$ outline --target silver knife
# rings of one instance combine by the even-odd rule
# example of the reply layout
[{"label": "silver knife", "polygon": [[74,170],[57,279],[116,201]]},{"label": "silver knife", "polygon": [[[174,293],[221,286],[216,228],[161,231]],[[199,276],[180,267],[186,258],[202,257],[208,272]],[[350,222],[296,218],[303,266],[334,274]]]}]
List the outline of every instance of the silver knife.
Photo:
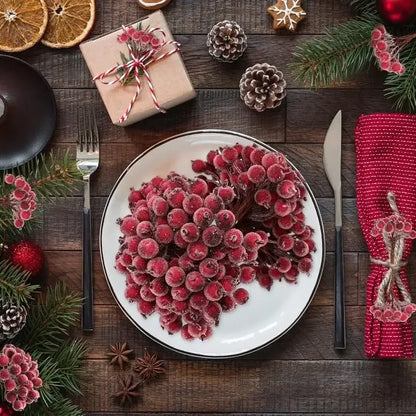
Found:
[{"label": "silver knife", "polygon": [[342,132],[342,113],[340,109],[332,121],[327,132],[324,144],[323,155],[323,161],[326,174],[334,192],[335,206],[335,269],[335,333],[334,348],[338,350],[345,349],[346,345],[345,310],[344,281],[343,248],[342,213],[342,196],[341,173],[341,154]]}]

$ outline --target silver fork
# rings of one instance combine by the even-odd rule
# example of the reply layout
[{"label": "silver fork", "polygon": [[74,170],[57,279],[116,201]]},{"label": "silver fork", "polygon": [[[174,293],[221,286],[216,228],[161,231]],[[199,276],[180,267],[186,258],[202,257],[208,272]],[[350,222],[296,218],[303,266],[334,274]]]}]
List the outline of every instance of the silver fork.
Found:
[{"label": "silver fork", "polygon": [[90,195],[90,177],[97,169],[99,165],[99,137],[98,130],[94,113],[89,109],[80,107],[78,111],[78,129],[77,152],[77,168],[82,174],[84,185],[83,231],[83,268],[82,281],[83,293],[82,322],[82,329],[85,331],[92,331],[94,326],[93,317],[93,280],[91,222]]}]

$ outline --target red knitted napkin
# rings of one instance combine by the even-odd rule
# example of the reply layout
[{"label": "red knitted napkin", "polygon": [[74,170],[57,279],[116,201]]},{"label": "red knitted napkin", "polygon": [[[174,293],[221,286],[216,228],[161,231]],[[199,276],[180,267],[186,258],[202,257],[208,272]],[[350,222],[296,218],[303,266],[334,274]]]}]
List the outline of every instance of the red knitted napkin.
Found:
[{"label": "red knitted napkin", "polygon": [[[393,192],[396,196],[397,206],[402,215],[416,227],[416,116],[404,114],[373,114],[360,117],[355,131],[356,145],[357,177],[357,206],[360,223],[372,259],[387,260],[387,252],[385,243],[380,235],[375,237],[371,235],[375,220],[390,216],[392,212],[387,199],[388,192]],[[413,337],[410,319],[406,323],[394,322],[381,322],[372,315],[370,309],[377,297],[377,290],[386,272],[386,267],[382,265],[371,263],[371,272],[367,280],[367,304],[365,334],[365,352],[367,356],[385,358],[412,358],[414,353],[413,348]],[[411,249],[412,240],[406,240],[402,260],[407,260]],[[404,268],[400,268],[400,275],[405,287],[409,290],[407,277]]]}]

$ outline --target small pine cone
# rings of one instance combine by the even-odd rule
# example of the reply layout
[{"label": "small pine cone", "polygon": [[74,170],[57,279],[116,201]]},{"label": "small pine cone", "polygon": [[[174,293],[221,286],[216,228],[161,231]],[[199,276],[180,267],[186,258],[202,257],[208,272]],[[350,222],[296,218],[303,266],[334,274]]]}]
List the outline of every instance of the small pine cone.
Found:
[{"label": "small pine cone", "polygon": [[210,55],[220,61],[225,62],[232,63],[242,56],[247,47],[247,37],[241,27],[236,22],[225,20],[214,25],[207,36],[207,47],[208,45]]},{"label": "small pine cone", "polygon": [[0,341],[13,338],[23,328],[26,323],[27,313],[26,309],[24,307],[10,306],[9,304],[5,304],[4,306],[0,308]]},{"label": "small pine cone", "polygon": [[286,95],[286,82],[283,77],[283,73],[274,66],[266,63],[261,64],[255,64],[254,66],[247,68],[240,81],[240,96],[247,106],[259,112],[279,106]]}]

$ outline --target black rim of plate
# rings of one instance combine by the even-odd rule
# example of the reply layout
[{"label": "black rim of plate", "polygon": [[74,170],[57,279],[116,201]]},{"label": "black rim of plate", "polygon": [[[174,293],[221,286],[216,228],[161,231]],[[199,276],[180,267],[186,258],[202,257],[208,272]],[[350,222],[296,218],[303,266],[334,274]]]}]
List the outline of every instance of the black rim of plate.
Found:
[{"label": "black rim of plate", "polygon": [[[105,277],[109,288],[118,305],[125,315],[133,324],[139,330],[150,339],[168,349],[177,353],[191,357],[207,359],[225,359],[241,357],[258,351],[270,345],[290,331],[300,320],[310,305],[317,291],[322,275],[325,262],[326,252],[325,232],[321,213],[315,197],[308,183],[305,181],[306,188],[316,211],[322,233],[322,255],[320,267],[315,286],[305,306],[291,325],[284,331],[265,343],[243,352],[235,354],[223,355],[208,355],[189,352],[173,347],[150,334],[135,321],[124,308],[119,301],[114,291],[108,276],[103,256],[102,243],[102,235],[104,222],[108,206],[117,187],[120,182],[135,163],[148,153],[170,141],[186,136],[204,133],[214,133],[228,135],[235,137],[240,137],[249,140],[258,145],[270,151],[277,151],[273,147],[257,139],[247,135],[229,130],[213,129],[204,129],[185,132],[167,138],[153,145],[139,155],[129,164],[118,178],[107,199],[103,212],[100,226],[99,239],[100,256]],[[288,160],[291,166],[297,171],[299,171],[292,162]]]},{"label": "black rim of plate", "polygon": [[53,113],[52,115],[53,119],[52,128],[50,136],[46,138],[44,143],[38,151],[22,161],[18,164],[14,163],[9,165],[3,166],[5,167],[0,166],[0,171],[2,171],[15,168],[24,164],[35,157],[42,152],[51,139],[53,135],[56,128],[57,112],[57,108],[56,99],[52,88],[46,79],[40,71],[22,59],[10,55],[4,54],[0,54],[0,60],[5,59],[13,60],[28,67],[31,70],[38,75],[39,78],[45,86],[51,97],[53,106],[52,105]]}]

